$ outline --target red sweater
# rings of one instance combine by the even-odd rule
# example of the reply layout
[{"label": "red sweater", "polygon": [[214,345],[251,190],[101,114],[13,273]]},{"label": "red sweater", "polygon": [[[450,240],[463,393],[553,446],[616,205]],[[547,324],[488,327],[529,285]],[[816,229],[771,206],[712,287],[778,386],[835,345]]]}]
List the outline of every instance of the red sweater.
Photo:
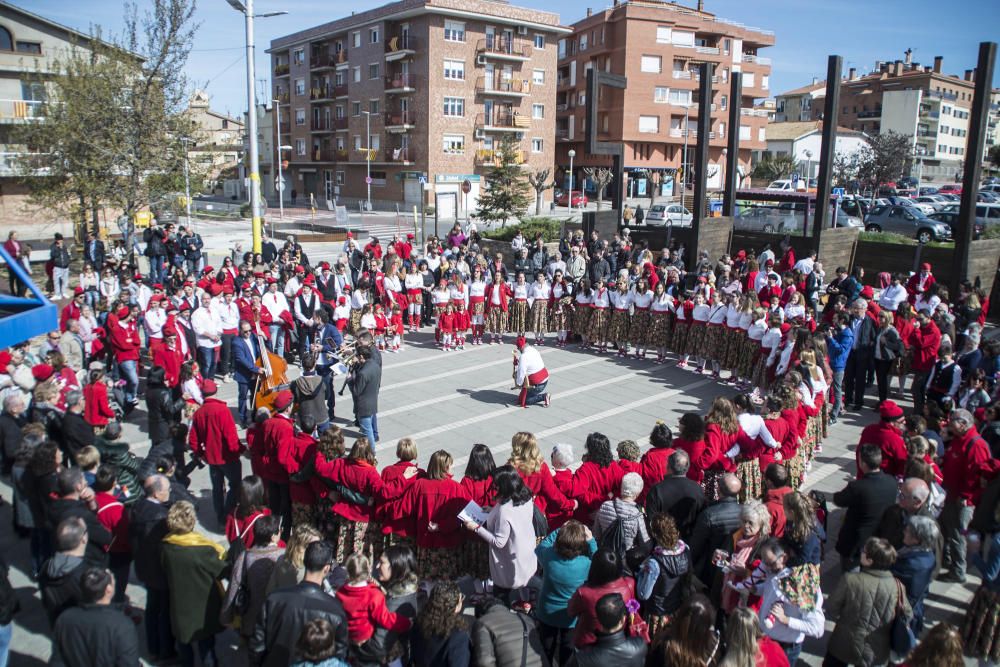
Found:
[{"label": "red sweater", "polygon": [[471,319],[468,311],[456,311],[454,314],[454,328],[457,333],[463,333],[469,330],[471,326]]},{"label": "red sweater", "polygon": [[264,423],[260,461],[261,467],[261,476],[266,480],[278,483],[288,483],[288,474],[281,464],[279,459],[280,443],[287,440],[294,438],[294,425],[292,420],[279,414],[273,416]]},{"label": "red sweater", "polygon": [[370,581],[363,585],[346,584],[337,590],[336,596],[344,608],[347,618],[349,640],[353,643],[363,643],[372,637],[376,626],[384,628],[396,633],[403,633],[410,629],[411,621],[406,617],[388,610],[384,595],[374,582]]},{"label": "red sweater", "polygon": [[699,483],[703,482],[704,474],[704,470],[695,463],[701,460],[706,446],[704,440],[692,441],[688,441],[682,438],[675,438],[673,444],[679,449],[684,451],[689,455],[690,465],[687,475],[688,478]]},{"label": "red sweater", "polygon": [[601,467],[592,461],[584,461],[574,474],[573,491],[572,497],[578,500],[579,504],[574,514],[575,518],[588,526],[592,525],[594,516],[602,503],[619,495],[624,474],[621,468],[613,463],[606,467]]},{"label": "red sweater", "polygon": [[[416,543],[419,548],[455,548],[463,542],[465,532],[459,523],[457,516],[470,499],[465,489],[451,478],[441,480],[419,479],[410,486],[399,501],[401,514],[414,516],[416,531]],[[436,524],[436,530],[430,530],[430,523]]]},{"label": "red sweater", "polygon": [[[376,520],[382,524],[382,534],[394,534],[404,537],[412,537],[415,531],[413,517],[399,513],[399,502],[388,502],[376,506],[375,513]],[[418,468],[418,473],[415,477],[407,479],[402,476],[409,467],[417,467],[413,462],[398,461],[382,470],[381,476],[384,484],[389,484],[401,481],[403,494],[417,479],[427,476],[425,471]]]},{"label": "red sweater", "polygon": [[882,453],[881,469],[889,475],[900,477],[904,474],[905,466],[908,456],[907,449],[901,433],[897,428],[890,423],[881,420],[865,427],[861,434],[856,452],[857,476],[861,477],[860,464],[860,444],[876,444],[880,446]]},{"label": "red sweater", "polygon": [[567,611],[571,618],[577,618],[577,623],[574,635],[574,643],[576,647],[582,647],[597,642],[595,632],[597,628],[596,613],[596,604],[603,596],[614,593],[619,593],[626,602],[635,598],[635,587],[634,580],[630,577],[621,577],[602,586],[596,587],[585,584],[579,587],[570,600],[567,607]]},{"label": "red sweater", "polygon": [[487,508],[491,507],[494,503],[494,494],[491,489],[492,481],[492,476],[482,480],[474,480],[468,476],[464,476],[460,483],[472,500],[482,507]]},{"label": "red sweater", "polygon": [[455,329],[455,317],[454,313],[443,312],[439,317],[438,322],[438,329],[443,333],[452,333]]},{"label": "red sweater", "polygon": [[84,415],[86,422],[92,426],[105,426],[116,416],[109,403],[107,386],[102,380],[98,382],[86,385],[83,390],[85,401],[85,410]]},{"label": "red sweater", "polygon": [[94,497],[97,504],[97,519],[112,535],[112,541],[108,548],[109,553],[130,553],[129,534],[129,513],[125,511],[124,505],[112,494],[105,492],[97,492]]},{"label": "red sweater", "polygon": [[526,473],[522,470],[518,470],[523,482],[533,491],[535,504],[550,519],[563,512],[572,512],[574,508],[573,503],[554,482],[552,474],[546,463],[542,462],[539,470],[533,473]]},{"label": "red sweater", "polygon": [[135,327],[130,323],[124,326],[119,322],[108,326],[111,346],[114,352],[115,359],[119,362],[139,360],[139,351],[141,344],[138,333]]},{"label": "red sweater", "polygon": [[704,470],[718,470],[735,473],[736,467],[734,460],[725,455],[737,441],[739,434],[739,430],[732,434],[723,432],[718,424],[713,423],[706,426],[705,442],[706,446],[698,463],[699,467]]},{"label": "red sweater", "polygon": [[215,398],[210,397],[205,399],[203,404],[195,413],[192,419],[188,441],[193,453],[203,456],[209,465],[220,465],[239,460],[241,447],[233,417],[227,404]]},{"label": "red sweater", "polygon": [[[279,462],[289,476],[299,472],[305,462],[315,460],[316,452],[316,439],[309,434],[298,432],[291,438],[287,438],[279,442],[278,457]],[[298,482],[290,481],[289,486],[290,498],[292,502],[304,504],[312,506],[316,500],[309,482]]]},{"label": "red sweater", "polygon": [[915,327],[910,339],[913,353],[911,368],[916,372],[929,372],[934,366],[942,339],[942,335],[936,324],[932,321],[921,327]]},{"label": "red sweater", "polygon": [[966,505],[977,504],[982,493],[983,487],[982,481],[993,477],[996,470],[996,463],[992,458],[989,448],[974,426],[965,433],[954,437],[947,442],[942,467],[943,481],[942,485],[947,493],[947,499],[953,501],[960,500]]},{"label": "red sweater", "polygon": [[245,437],[247,448],[250,454],[251,468],[252,474],[259,476],[266,479],[262,473],[264,465],[263,458],[265,455],[263,434],[264,428],[264,424],[255,424],[245,432]]},{"label": "red sweater", "polygon": [[225,533],[228,542],[232,544],[238,537],[242,536],[242,540],[245,548],[248,549],[252,547],[254,543],[254,533],[253,526],[255,522],[259,517],[271,514],[271,509],[265,508],[253,512],[243,519],[239,518],[236,513],[239,508],[237,507],[226,516]]},{"label": "red sweater", "polygon": [[331,511],[349,521],[371,523],[374,518],[375,506],[394,500],[403,492],[405,479],[401,475],[389,484],[385,483],[374,466],[366,462],[349,458],[345,459],[342,466],[335,466],[321,455],[316,455],[316,470],[318,474],[341,484],[345,487],[369,498],[374,504],[356,505],[341,497],[332,507]]},{"label": "red sweater", "polygon": [[794,490],[788,486],[776,489],[768,489],[765,491],[764,504],[771,518],[771,536],[781,538],[784,532],[786,523],[786,518],[783,503],[783,497]]},{"label": "red sweater", "polygon": [[655,486],[664,480],[667,474],[667,465],[669,457],[677,450],[673,447],[664,447],[660,448],[654,448],[645,452],[641,460],[641,470],[639,471],[642,476],[644,484],[643,497]]},{"label": "red sweater", "polygon": [[758,643],[759,652],[755,659],[755,667],[789,667],[789,662],[785,653],[780,644],[766,635],[762,635]]}]

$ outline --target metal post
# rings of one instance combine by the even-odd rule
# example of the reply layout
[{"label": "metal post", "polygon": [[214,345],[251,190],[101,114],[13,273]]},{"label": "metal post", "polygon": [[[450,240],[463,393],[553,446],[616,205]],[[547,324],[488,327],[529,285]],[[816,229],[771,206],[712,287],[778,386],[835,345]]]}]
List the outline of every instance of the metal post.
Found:
[{"label": "metal post", "polygon": [[739,161],[739,133],[742,96],[742,72],[731,72],[728,121],[730,133],[727,142],[726,169],[724,188],[723,216],[736,217],[736,195]]},{"label": "metal post", "polygon": [[569,192],[567,201],[569,210],[570,217],[572,214],[572,198],[574,183],[574,177],[573,164],[575,153],[575,151],[570,151]]},{"label": "metal post", "polygon": [[284,220],[283,198],[284,182],[283,178],[282,157],[283,155],[282,150],[280,120],[280,100],[273,98],[277,132],[276,153],[277,162],[278,182],[275,187],[278,193],[279,213],[280,219]]},{"label": "metal post", "polygon": [[363,112],[366,117],[366,175],[367,197],[367,209],[370,213],[372,207],[371,200],[371,175],[370,177],[371,145],[370,122],[371,114],[370,110]]},{"label": "metal post", "polygon": [[689,125],[689,112],[691,104],[689,101],[685,106],[684,139],[681,170],[682,179],[680,184],[681,188],[681,203],[683,206],[683,197],[686,193],[686,185],[688,166],[688,147]]},{"label": "metal post", "polygon": [[839,102],[842,65],[842,57],[832,54],[828,59],[828,68],[822,132],[822,138],[814,218],[813,237],[814,248],[818,250],[822,231],[827,221],[827,210],[830,204],[831,184],[836,146],[837,129],[840,106]]},{"label": "metal post", "polygon": [[962,281],[968,277],[971,246],[974,230],[976,212],[977,194],[979,187],[989,111],[992,80],[993,82],[997,46],[995,42],[980,42],[977,67],[975,71],[975,86],[965,156],[965,166],[958,224],[954,230],[955,250],[953,257],[953,268],[951,278],[951,295],[957,295]]},{"label": "metal post", "polygon": [[184,169],[185,187],[186,216],[187,218],[186,222],[188,226],[192,226],[191,199],[189,177],[189,170],[187,152],[185,151]]},{"label": "metal post", "polygon": [[[714,70],[714,64],[709,62],[703,62],[698,65],[700,74],[698,132],[695,156],[695,175],[691,246],[689,252],[692,262],[696,262],[698,258],[700,225],[705,216],[705,201],[707,194],[707,183],[711,119],[712,87],[712,78]],[[692,263],[691,269],[695,268]]]},{"label": "metal post", "polygon": [[260,185],[257,128],[254,51],[254,17],[253,0],[246,0],[245,8],[246,52],[247,66],[246,71],[248,103],[248,122],[247,129],[249,137],[250,167],[250,189],[253,243],[253,253],[260,253],[262,241],[262,224],[260,206]]}]

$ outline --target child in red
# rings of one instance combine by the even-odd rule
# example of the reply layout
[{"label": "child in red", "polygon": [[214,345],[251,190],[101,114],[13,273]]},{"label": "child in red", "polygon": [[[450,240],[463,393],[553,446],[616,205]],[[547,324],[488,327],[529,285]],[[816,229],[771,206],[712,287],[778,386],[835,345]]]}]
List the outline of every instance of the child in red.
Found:
[{"label": "child in red", "polygon": [[438,329],[442,346],[445,351],[450,351],[452,348],[455,329],[455,317],[454,306],[449,303],[440,315],[438,319]]},{"label": "child in red", "polygon": [[402,310],[398,304],[393,304],[389,325],[390,351],[397,352],[401,349],[403,337],[405,330]]},{"label": "child in red", "polygon": [[471,317],[466,309],[464,301],[457,301],[457,309],[454,314],[455,320],[455,332],[456,346],[460,349],[464,349],[464,345],[466,336],[471,327]]},{"label": "child in red", "polygon": [[97,505],[97,520],[114,536],[108,549],[109,555],[109,567],[115,576],[115,592],[113,600],[117,602],[125,602],[125,592],[132,558],[129,539],[129,515],[120,499],[115,493],[117,485],[117,472],[115,467],[108,465],[101,465],[96,472],[93,488],[95,492],[94,499]]},{"label": "child in red", "polygon": [[386,333],[389,326],[388,319],[386,318],[382,304],[380,303],[375,305],[374,312],[375,323],[374,334],[375,341],[380,351],[386,349]]},{"label": "child in red", "polygon": [[347,557],[344,565],[348,575],[348,582],[335,592],[346,613],[349,640],[353,646],[363,644],[373,636],[377,626],[399,634],[408,631],[412,623],[406,616],[389,611],[386,605],[385,597],[378,584],[371,580],[372,565],[368,557],[359,553],[353,553]]},{"label": "child in red", "polygon": [[334,309],[334,314],[333,318],[334,324],[339,331],[343,334],[345,331],[349,322],[351,309],[346,296],[338,296],[336,307]]}]

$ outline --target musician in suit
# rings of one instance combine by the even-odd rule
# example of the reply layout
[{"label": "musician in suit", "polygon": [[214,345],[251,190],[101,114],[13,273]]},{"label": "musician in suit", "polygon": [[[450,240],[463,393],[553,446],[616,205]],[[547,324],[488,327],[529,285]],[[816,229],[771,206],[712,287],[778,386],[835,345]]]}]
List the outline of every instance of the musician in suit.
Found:
[{"label": "musician in suit", "polygon": [[332,366],[337,362],[338,349],[343,345],[343,338],[337,327],[330,322],[329,315],[326,310],[318,310],[314,315],[316,337],[311,346],[311,350],[315,355],[317,373],[322,377],[326,390],[328,414],[329,421],[333,422],[335,409],[335,392],[333,386]]},{"label": "musician in suit", "polygon": [[250,389],[258,375],[262,374],[264,370],[256,365],[256,360],[260,355],[259,343],[252,334],[252,325],[247,320],[241,320],[239,324],[239,340],[234,342],[232,346],[234,365],[233,376],[236,380],[238,389],[238,410],[242,427],[246,428],[249,423],[247,402]]}]

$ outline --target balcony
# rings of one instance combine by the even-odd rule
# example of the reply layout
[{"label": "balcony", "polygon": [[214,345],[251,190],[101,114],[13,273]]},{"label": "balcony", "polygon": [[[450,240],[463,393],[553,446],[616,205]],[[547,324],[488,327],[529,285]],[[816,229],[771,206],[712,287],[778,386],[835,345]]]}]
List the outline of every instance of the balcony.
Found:
[{"label": "balcony", "polygon": [[284,92],[282,93],[277,93],[275,99],[277,99],[280,105],[289,105],[289,93]]},{"label": "balcony", "polygon": [[385,76],[385,94],[408,94],[416,91],[416,84],[417,78],[415,74],[407,73],[394,73]]},{"label": "balcony", "polygon": [[928,106],[921,106],[919,109],[919,116],[923,118],[937,119],[940,118],[940,112],[933,110]]},{"label": "balcony", "polygon": [[336,131],[346,131],[348,128],[348,118],[345,116],[341,117],[337,117],[333,118],[333,126]]},{"label": "balcony", "polygon": [[50,158],[49,153],[15,152],[2,151],[0,155],[0,176],[9,177],[28,175],[43,176],[49,173],[47,162]]},{"label": "balcony", "polygon": [[312,157],[314,162],[333,162],[337,161],[337,151],[330,148],[323,149],[314,149]]},{"label": "balcony", "polygon": [[401,111],[397,112],[386,112],[385,117],[385,131],[392,133],[399,133],[406,132],[415,128],[415,124],[416,118],[414,113],[410,111]]},{"label": "balcony", "polygon": [[20,123],[27,122],[43,117],[43,107],[45,102],[39,101],[2,99],[0,102],[0,123]]},{"label": "balcony", "polygon": [[720,51],[719,47],[700,46],[696,46],[695,49],[696,53],[700,54],[709,55],[720,55]]},{"label": "balcony", "polygon": [[[479,149],[475,151],[474,161],[477,166],[492,167],[498,167],[502,166],[501,151],[490,149]],[[524,164],[527,160],[527,152],[523,150],[516,150],[514,154],[513,164],[520,165]]]},{"label": "balcony", "polygon": [[274,66],[274,76],[279,77],[288,76],[290,73],[290,65],[287,63],[279,63]]},{"label": "balcony", "polygon": [[331,133],[336,130],[334,118],[321,118],[317,119],[313,119],[311,123],[310,130],[313,133]]},{"label": "balcony", "polygon": [[384,161],[391,164],[410,165],[414,164],[415,152],[409,147],[400,147],[398,148],[386,148],[384,152]]},{"label": "balcony", "polygon": [[315,87],[310,89],[310,101],[315,102],[332,101],[336,96],[333,84],[321,85],[323,86]]},{"label": "balcony", "polygon": [[949,100],[953,101],[958,99],[958,95],[952,92],[932,91],[926,91],[925,95],[929,97],[938,99]]},{"label": "balcony", "polygon": [[882,114],[882,110],[864,110],[857,113],[858,119],[880,118]]},{"label": "balcony", "polygon": [[483,94],[516,97],[524,97],[530,94],[531,83],[529,80],[515,79],[510,79],[504,80],[500,74],[493,77],[488,77],[482,76],[478,77],[475,88],[477,93]]},{"label": "balcony", "polygon": [[406,34],[388,37],[385,43],[385,61],[391,61],[402,60],[414,56],[418,49],[419,40],[412,35]]},{"label": "balcony", "polygon": [[348,83],[342,83],[340,84],[334,84],[333,89],[333,93],[335,98],[344,98],[348,96]]},{"label": "balcony", "polygon": [[515,112],[505,111],[498,111],[490,115],[484,114],[478,114],[476,118],[476,128],[485,131],[510,132],[521,132],[531,128],[531,120],[529,116],[524,116]]},{"label": "balcony", "polygon": [[764,118],[768,117],[768,110],[764,109],[744,108],[740,108],[740,116],[764,117]]},{"label": "balcony", "polygon": [[691,71],[687,70],[673,70],[672,74],[674,79],[689,80],[694,78]]},{"label": "balcony", "polygon": [[480,39],[477,44],[476,51],[478,55],[493,59],[524,62],[530,59],[532,51],[532,45],[526,41],[508,38],[501,35]]},{"label": "balcony", "polygon": [[568,129],[559,129],[557,128],[555,132],[556,139],[562,141],[567,141],[571,139]]},{"label": "balcony", "polygon": [[338,148],[334,150],[335,161],[347,161],[349,156],[349,151],[345,148]]},{"label": "balcony", "polygon": [[335,53],[314,54],[310,61],[310,70],[324,70],[333,69],[340,65],[346,65],[348,61],[346,49]]},{"label": "balcony", "polygon": [[771,65],[771,59],[767,57],[758,56],[753,54],[743,54],[742,58],[742,62],[763,65]]}]

